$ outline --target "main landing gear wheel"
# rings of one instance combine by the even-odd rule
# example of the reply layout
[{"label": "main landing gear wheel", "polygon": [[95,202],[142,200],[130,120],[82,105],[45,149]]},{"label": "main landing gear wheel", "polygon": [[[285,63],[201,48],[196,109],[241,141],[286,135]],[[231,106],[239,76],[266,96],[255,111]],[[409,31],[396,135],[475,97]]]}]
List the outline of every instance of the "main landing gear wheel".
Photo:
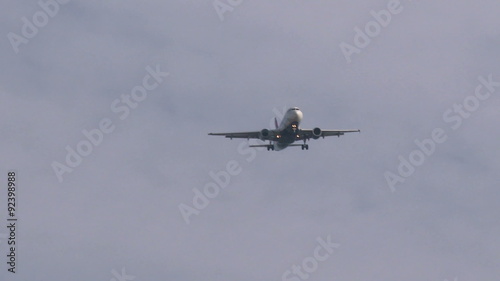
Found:
[{"label": "main landing gear wheel", "polygon": [[267,148],[268,151],[272,150],[273,152],[274,150],[274,146],[272,145],[268,145]]},{"label": "main landing gear wheel", "polygon": [[307,143],[306,145],[306,138],[303,139],[304,143],[302,146],[302,150],[305,150],[303,149],[308,150],[309,147]]}]

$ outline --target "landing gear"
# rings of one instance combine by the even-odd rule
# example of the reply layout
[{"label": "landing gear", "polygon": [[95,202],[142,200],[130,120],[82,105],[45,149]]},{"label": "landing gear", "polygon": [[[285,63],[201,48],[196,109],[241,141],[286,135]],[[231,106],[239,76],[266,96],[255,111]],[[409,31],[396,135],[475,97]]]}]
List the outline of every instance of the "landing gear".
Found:
[{"label": "landing gear", "polygon": [[274,145],[270,142],[268,146],[267,144],[267,151],[271,151],[270,150],[274,151]]},{"label": "landing gear", "polygon": [[303,151],[304,149],[307,150],[308,150],[309,147],[307,143],[306,145],[306,138],[304,138],[304,144],[301,146]]}]

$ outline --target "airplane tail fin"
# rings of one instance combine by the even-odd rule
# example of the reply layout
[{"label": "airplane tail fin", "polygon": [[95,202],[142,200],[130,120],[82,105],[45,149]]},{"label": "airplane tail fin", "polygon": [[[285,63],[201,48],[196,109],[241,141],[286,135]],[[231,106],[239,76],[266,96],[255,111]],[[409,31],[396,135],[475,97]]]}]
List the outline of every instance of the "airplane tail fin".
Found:
[{"label": "airplane tail fin", "polygon": [[275,128],[278,129],[278,122],[276,116],[275,119]]}]

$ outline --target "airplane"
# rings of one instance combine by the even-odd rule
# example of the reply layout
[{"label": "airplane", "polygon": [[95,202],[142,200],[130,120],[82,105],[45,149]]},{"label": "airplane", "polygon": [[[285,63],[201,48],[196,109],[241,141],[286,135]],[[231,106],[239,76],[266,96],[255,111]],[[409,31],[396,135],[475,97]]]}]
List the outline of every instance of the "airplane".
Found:
[{"label": "airplane", "polygon": [[[309,145],[305,142],[311,139],[317,139],[321,137],[332,136],[340,136],[350,132],[360,132],[360,129],[350,130],[323,130],[318,127],[311,129],[301,129],[299,125],[304,115],[298,107],[291,107],[285,114],[283,119],[279,125],[275,117],[275,125],[276,129],[273,130],[265,129],[258,131],[223,133],[210,133],[207,135],[220,136],[224,136],[231,139],[235,138],[258,139],[265,141],[269,141],[269,144],[257,145],[250,145],[250,147],[266,147],[268,151],[278,151],[290,146],[301,146],[302,150],[309,150]],[[295,141],[303,141],[303,144],[294,144]]]}]

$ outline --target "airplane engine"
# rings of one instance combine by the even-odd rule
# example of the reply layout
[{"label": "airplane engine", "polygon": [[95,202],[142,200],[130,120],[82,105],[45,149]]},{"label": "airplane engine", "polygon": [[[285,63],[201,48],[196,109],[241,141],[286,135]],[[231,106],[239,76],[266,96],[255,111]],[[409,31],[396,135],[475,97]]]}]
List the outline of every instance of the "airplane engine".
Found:
[{"label": "airplane engine", "polygon": [[259,134],[259,138],[262,140],[267,140],[270,134],[269,130],[267,129],[262,129]]},{"label": "airplane engine", "polygon": [[321,129],[318,127],[317,127],[313,129],[312,132],[313,136],[311,137],[314,139],[319,139],[317,138],[321,137],[322,133]]}]

